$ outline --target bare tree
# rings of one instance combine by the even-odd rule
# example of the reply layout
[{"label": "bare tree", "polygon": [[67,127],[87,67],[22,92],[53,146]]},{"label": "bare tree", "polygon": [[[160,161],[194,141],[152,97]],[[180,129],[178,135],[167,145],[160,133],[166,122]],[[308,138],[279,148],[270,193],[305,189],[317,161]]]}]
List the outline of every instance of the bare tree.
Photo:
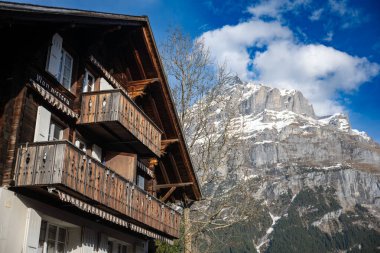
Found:
[{"label": "bare tree", "polygon": [[[248,201],[241,201],[249,197],[249,191],[245,185],[241,184],[225,192],[216,192],[209,187],[221,177],[225,177],[228,170],[233,169],[243,169],[242,151],[245,145],[244,140],[239,139],[241,126],[236,126],[234,119],[239,112],[236,97],[240,95],[226,92],[236,80],[236,76],[229,71],[226,64],[220,65],[215,64],[210,57],[209,51],[201,40],[193,40],[179,29],[174,29],[169,32],[167,41],[161,47],[161,53],[169,79],[181,123],[193,162],[196,169],[200,184],[205,198],[190,209],[184,208],[185,220],[185,252],[197,252],[197,244],[191,242],[193,238],[207,240],[207,234],[225,228],[243,220],[247,217],[247,207]],[[210,250],[202,248],[202,252]]]}]

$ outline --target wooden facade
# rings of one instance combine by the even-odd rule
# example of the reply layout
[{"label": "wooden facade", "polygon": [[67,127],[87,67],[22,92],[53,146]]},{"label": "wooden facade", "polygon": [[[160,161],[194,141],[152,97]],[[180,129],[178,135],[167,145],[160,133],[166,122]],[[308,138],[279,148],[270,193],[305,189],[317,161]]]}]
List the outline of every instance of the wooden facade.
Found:
[{"label": "wooden facade", "polygon": [[19,187],[24,186],[42,186],[55,187],[69,192],[73,191],[73,195],[78,196],[84,200],[96,201],[97,203],[102,204],[156,230],[162,231],[173,237],[179,237],[180,214],[160,201],[155,197],[145,191],[115,172],[112,168],[109,168],[92,158],[69,142],[65,141],[57,141],[53,142],[40,142],[22,146],[18,150],[15,171],[15,186]]},{"label": "wooden facade", "polygon": [[181,129],[169,88],[150,27],[148,18],[8,3],[0,3],[0,29],[2,36],[1,48],[4,52],[1,60],[4,67],[0,69],[0,185],[16,192],[29,192],[38,200],[38,195],[33,195],[35,190],[47,192],[56,189],[97,209],[109,212],[114,216],[146,231],[171,239],[179,237],[180,214],[167,203],[190,202],[201,199],[201,193]]}]

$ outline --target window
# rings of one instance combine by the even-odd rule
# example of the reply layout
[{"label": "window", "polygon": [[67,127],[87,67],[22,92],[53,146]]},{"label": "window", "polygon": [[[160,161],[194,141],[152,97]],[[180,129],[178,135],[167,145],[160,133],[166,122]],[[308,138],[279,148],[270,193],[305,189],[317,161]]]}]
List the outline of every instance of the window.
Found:
[{"label": "window", "polygon": [[42,221],[41,226],[40,232],[38,249],[37,253],[65,253],[66,251],[66,240],[67,230],[64,228],[57,225],[51,224],[46,221]]},{"label": "window", "polygon": [[71,79],[72,73],[73,59],[69,53],[63,49],[62,50],[62,55],[60,63],[59,73],[58,75],[58,79],[63,86],[67,89],[70,90],[71,86]]},{"label": "window", "polygon": [[93,75],[86,69],[85,72],[83,83],[83,92],[89,92],[94,91],[95,85],[95,79]]},{"label": "window", "polygon": [[108,241],[108,249],[107,253],[128,253],[128,245],[120,241],[116,241],[117,240],[113,241]]},{"label": "window", "polygon": [[62,140],[63,138],[63,127],[57,123],[53,120],[51,120],[50,125],[49,136],[48,140],[51,141],[58,140]]},{"label": "window", "polygon": [[49,49],[46,70],[52,74],[66,89],[70,90],[71,86],[71,82],[73,63],[73,58],[66,50],[62,48],[63,38],[58,34],[54,34],[52,39],[52,43]]},{"label": "window", "polygon": [[137,181],[136,183],[139,188],[144,189],[145,189],[145,180],[144,176],[138,174],[137,177]]},{"label": "window", "polygon": [[43,106],[39,106],[38,108],[36,121],[35,130],[34,141],[36,142],[41,141],[45,141],[62,140],[63,138],[63,132],[66,127],[65,128],[64,122],[59,121],[59,118],[57,117],[44,107]]}]

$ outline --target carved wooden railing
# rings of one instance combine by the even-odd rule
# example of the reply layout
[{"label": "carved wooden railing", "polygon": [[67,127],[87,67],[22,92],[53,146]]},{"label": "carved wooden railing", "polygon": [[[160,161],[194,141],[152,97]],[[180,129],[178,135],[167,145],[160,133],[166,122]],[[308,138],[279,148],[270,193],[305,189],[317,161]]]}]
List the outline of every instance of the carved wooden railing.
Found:
[{"label": "carved wooden railing", "polygon": [[80,123],[85,124],[103,122],[118,121],[134,136],[158,156],[160,156],[161,140],[161,132],[151,119],[121,90],[117,89],[113,90],[109,90],[83,93],[82,97],[81,116]]},{"label": "carved wooden railing", "polygon": [[68,141],[55,141],[53,142],[41,142],[20,146],[18,150],[15,172],[15,186],[49,186],[60,187],[64,190],[68,188],[73,191],[80,194],[85,201],[89,199],[99,203],[150,227],[176,238],[179,236],[180,214],[176,211],[116,173],[112,169],[107,167],[86,154]]}]

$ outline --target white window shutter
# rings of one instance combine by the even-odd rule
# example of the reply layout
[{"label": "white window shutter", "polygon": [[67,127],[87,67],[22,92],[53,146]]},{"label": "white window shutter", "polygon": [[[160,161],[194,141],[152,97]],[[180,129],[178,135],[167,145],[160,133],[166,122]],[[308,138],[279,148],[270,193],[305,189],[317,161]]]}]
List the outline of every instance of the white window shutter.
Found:
[{"label": "white window shutter", "polygon": [[95,248],[97,241],[97,236],[96,232],[88,228],[84,227],[83,229],[82,242],[82,253],[93,253],[95,252]]},{"label": "white window shutter", "polygon": [[53,36],[52,40],[52,44],[50,48],[49,53],[47,65],[47,71],[48,71],[52,74],[58,79],[61,65],[62,53],[62,44],[63,40],[61,36],[57,33]]},{"label": "white window shutter", "polygon": [[47,109],[42,106],[38,107],[35,129],[34,141],[36,142],[43,141],[48,141],[50,126],[50,122],[51,114]]},{"label": "white window shutter", "polygon": [[27,208],[27,215],[25,231],[24,242],[24,252],[29,253],[36,253],[38,249],[39,236],[40,232],[41,222],[41,218],[35,210],[31,208]]},{"label": "white window shutter", "polygon": [[94,144],[92,147],[92,157],[99,161],[100,162],[101,162],[102,154],[102,149],[98,146]]},{"label": "white window shutter", "polygon": [[114,89],[109,83],[108,81],[103,78],[100,78],[100,90],[110,90]]}]

